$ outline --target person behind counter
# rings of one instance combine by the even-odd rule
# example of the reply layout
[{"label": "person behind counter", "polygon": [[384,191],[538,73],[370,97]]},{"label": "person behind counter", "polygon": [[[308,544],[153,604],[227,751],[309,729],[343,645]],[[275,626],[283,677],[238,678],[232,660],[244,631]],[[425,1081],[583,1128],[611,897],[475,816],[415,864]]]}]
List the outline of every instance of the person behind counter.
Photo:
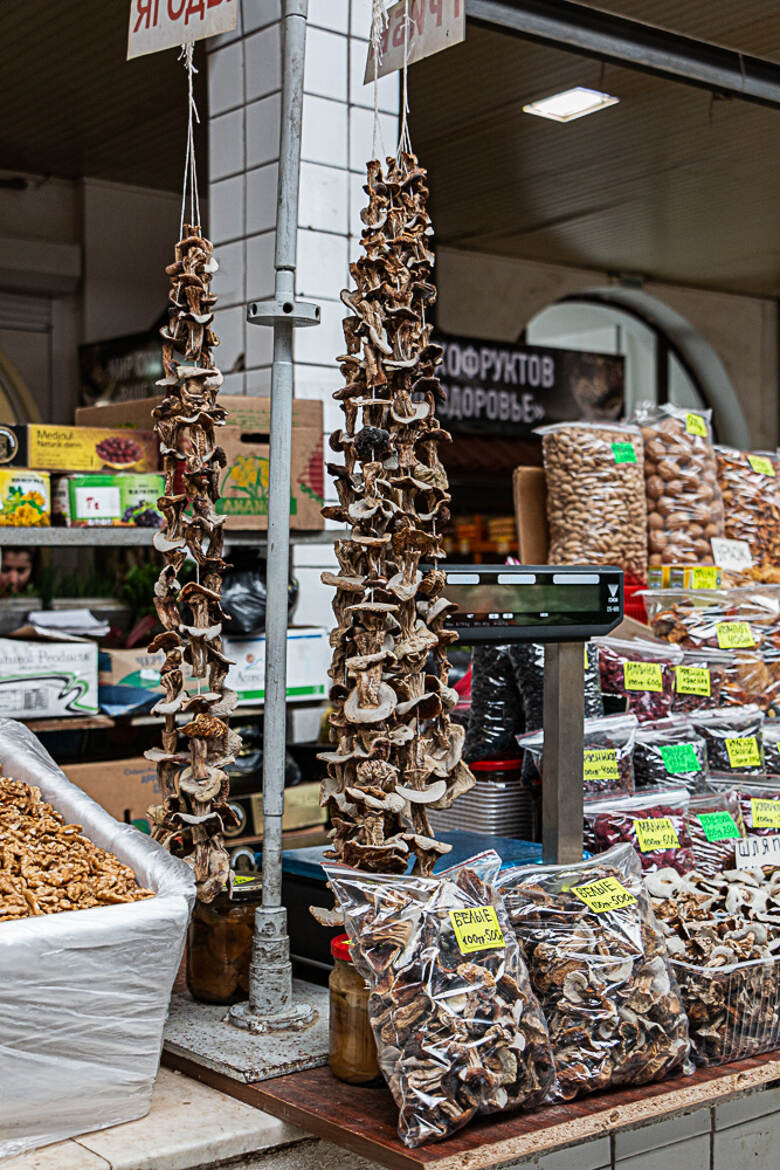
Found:
[{"label": "person behind counter", "polygon": [[21,548],[3,548],[0,563],[0,597],[16,596],[24,593],[33,580],[35,569],[35,553],[29,549]]}]

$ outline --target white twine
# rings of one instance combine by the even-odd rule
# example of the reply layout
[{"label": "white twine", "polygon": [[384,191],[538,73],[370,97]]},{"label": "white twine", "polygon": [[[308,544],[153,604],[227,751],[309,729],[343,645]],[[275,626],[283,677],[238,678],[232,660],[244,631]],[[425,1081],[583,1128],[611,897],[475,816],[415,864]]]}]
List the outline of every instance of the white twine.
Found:
[{"label": "white twine", "polygon": [[408,68],[409,36],[411,25],[411,20],[409,12],[409,0],[404,0],[403,30],[404,34],[402,80],[402,97],[401,104],[402,118],[396,156],[399,161],[402,152],[413,153],[408,123],[409,104],[408,99]]},{"label": "white twine", "polygon": [[193,90],[193,74],[197,72],[193,63],[194,43],[181,45],[181,51],[178,59],[184,62],[188,80],[188,124],[180,223],[180,239],[183,233],[187,200],[189,196],[190,210],[189,222],[193,226],[201,227],[195,153],[194,122],[200,123]]},{"label": "white twine", "polygon": [[386,155],[383,139],[379,111],[378,74],[381,57],[381,41],[383,32],[387,28],[388,20],[385,4],[385,0],[372,0],[371,32],[370,37],[374,61],[372,158],[377,159],[377,143],[380,143],[382,156]]}]

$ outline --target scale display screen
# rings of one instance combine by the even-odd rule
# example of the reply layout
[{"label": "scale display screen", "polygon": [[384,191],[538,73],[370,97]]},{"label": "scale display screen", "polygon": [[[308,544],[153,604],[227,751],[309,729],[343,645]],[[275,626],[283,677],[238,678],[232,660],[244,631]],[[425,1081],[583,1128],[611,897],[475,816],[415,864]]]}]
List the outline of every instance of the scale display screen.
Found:
[{"label": "scale display screen", "polygon": [[448,627],[457,631],[462,641],[578,641],[609,632],[623,619],[623,575],[620,569],[609,567],[572,566],[476,566],[443,567],[447,577],[445,597],[459,608],[447,620]]}]

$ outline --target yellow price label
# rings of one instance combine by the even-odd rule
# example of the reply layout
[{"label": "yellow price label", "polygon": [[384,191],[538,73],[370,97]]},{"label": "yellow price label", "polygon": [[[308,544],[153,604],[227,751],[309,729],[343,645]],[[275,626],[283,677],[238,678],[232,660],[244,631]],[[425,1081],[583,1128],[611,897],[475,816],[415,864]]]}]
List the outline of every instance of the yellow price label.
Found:
[{"label": "yellow price label", "polygon": [[756,644],[750,624],[746,622],[736,621],[732,622],[722,622],[716,623],[716,636],[720,649],[754,648]]},{"label": "yellow price label", "polygon": [[638,902],[636,897],[620,883],[619,879],[612,877],[606,877],[587,884],[571,887],[571,891],[595,913],[602,913],[634,905]]},{"label": "yellow price label", "polygon": [[692,568],[691,577],[691,581],[693,589],[713,589],[718,587],[719,583],[719,569],[715,566],[696,566]]},{"label": "yellow price label", "polygon": [[240,885],[252,882],[258,882],[261,876],[258,872],[253,874],[245,875],[235,874],[233,878],[233,885]]},{"label": "yellow price label", "polygon": [[625,690],[642,691],[663,692],[663,677],[661,664],[645,662],[625,662],[623,668]]},{"label": "yellow price label", "polygon": [[747,458],[750,465],[753,470],[758,473],[766,476],[775,477],[776,475],[775,469],[771,461],[768,457],[756,455],[748,454]]},{"label": "yellow price label", "polygon": [[482,906],[466,909],[450,910],[449,914],[458,946],[462,954],[466,955],[485,950],[505,948],[505,939],[498,920],[495,908],[491,906]]},{"label": "yellow price label", "polygon": [[678,694],[700,695],[709,697],[711,693],[711,677],[710,670],[705,667],[678,666],[675,669],[675,686]]},{"label": "yellow price label", "polygon": [[694,435],[706,438],[708,434],[706,421],[702,415],[689,411],[686,415],[686,420],[685,429],[688,434]]},{"label": "yellow price label", "polygon": [[616,781],[620,778],[618,766],[616,749],[584,749],[583,774],[585,783],[606,780],[612,780]]},{"label": "yellow price label", "polygon": [[773,828],[780,829],[780,800],[753,798],[751,802],[751,816],[753,828]]},{"label": "yellow price label", "polygon": [[760,766],[761,760],[758,742],[756,737],[741,737],[737,738],[727,738],[725,742],[730,765],[735,768],[755,766]]},{"label": "yellow price label", "polygon": [[589,667],[589,662],[587,646],[586,644],[584,647],[584,668],[586,671]]},{"label": "yellow price label", "polygon": [[657,818],[641,818],[636,820],[634,824],[639,846],[641,852],[646,853],[679,848],[679,839],[669,816]]}]

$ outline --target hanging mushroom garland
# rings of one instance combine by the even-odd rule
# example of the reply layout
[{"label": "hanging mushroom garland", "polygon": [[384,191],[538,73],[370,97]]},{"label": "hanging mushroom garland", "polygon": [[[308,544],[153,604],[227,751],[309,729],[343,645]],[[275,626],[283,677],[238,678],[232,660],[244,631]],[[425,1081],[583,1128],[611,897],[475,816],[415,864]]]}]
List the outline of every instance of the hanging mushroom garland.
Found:
[{"label": "hanging mushroom garland", "polygon": [[[368,206],[361,212],[363,255],[349,268],[357,288],[341,293],[350,314],[343,323],[347,353],[338,359],[347,384],[335,393],[345,416],[344,427],[331,435],[330,447],[343,456],[343,463],[327,465],[336,483],[339,505],[322,509],[325,516],[351,526],[351,536],[335,545],[340,572],[323,574],[323,581],[335,588],[330,731],[332,749],[320,757],[328,764],[320,801],[329,811],[333,827],[331,857],[369,871],[402,872],[414,854],[416,871],[427,874],[450,847],[432,838],[427,810],[448,808],[475,780],[461,758],[464,729],[449,718],[458,696],[448,685],[447,647],[457,636],[443,626],[454,607],[442,595],[446,578],[436,563],[444,555],[440,533],[449,516],[448,479],[437,453],[438,444],[451,438],[438,424],[434,406],[444,394],[435,372],[443,351],[433,343],[425,312],[437,295],[430,278],[434,259],[427,242],[432,230],[426,208],[426,174],[413,154],[402,152],[398,157],[367,164]],[[432,654],[432,674],[425,670]]]},{"label": "hanging mushroom garland", "polygon": [[[198,898],[209,903],[228,883],[231,871],[222,833],[235,817],[228,805],[229,780],[225,769],[234,759],[241,742],[225,721],[236,704],[237,696],[224,685],[230,663],[222,651],[222,629],[223,527],[224,517],[217,514],[220,470],[226,464],[223,450],[215,442],[216,429],[224,423],[227,412],[216,402],[222,376],[214,364],[213,349],[220,341],[211,328],[216,298],[209,286],[217,267],[211,244],[196,227],[185,226],[172,264],[165,269],[170,278],[169,321],[162,332],[163,398],[153,412],[162,458],[166,492],[158,503],[166,523],[153,539],[156,547],[165,563],[155,587],[155,607],[164,631],[150,643],[150,652],[165,651],[161,680],[165,695],[152,710],[165,717],[161,748],[148,751],[145,756],[156,763],[163,802],[150,810],[153,837],[184,856],[194,868]],[[195,564],[195,578],[182,585],[178,576],[188,558]],[[182,727],[176,724],[181,714],[189,718]],[[183,685],[186,667],[189,690]]]}]

